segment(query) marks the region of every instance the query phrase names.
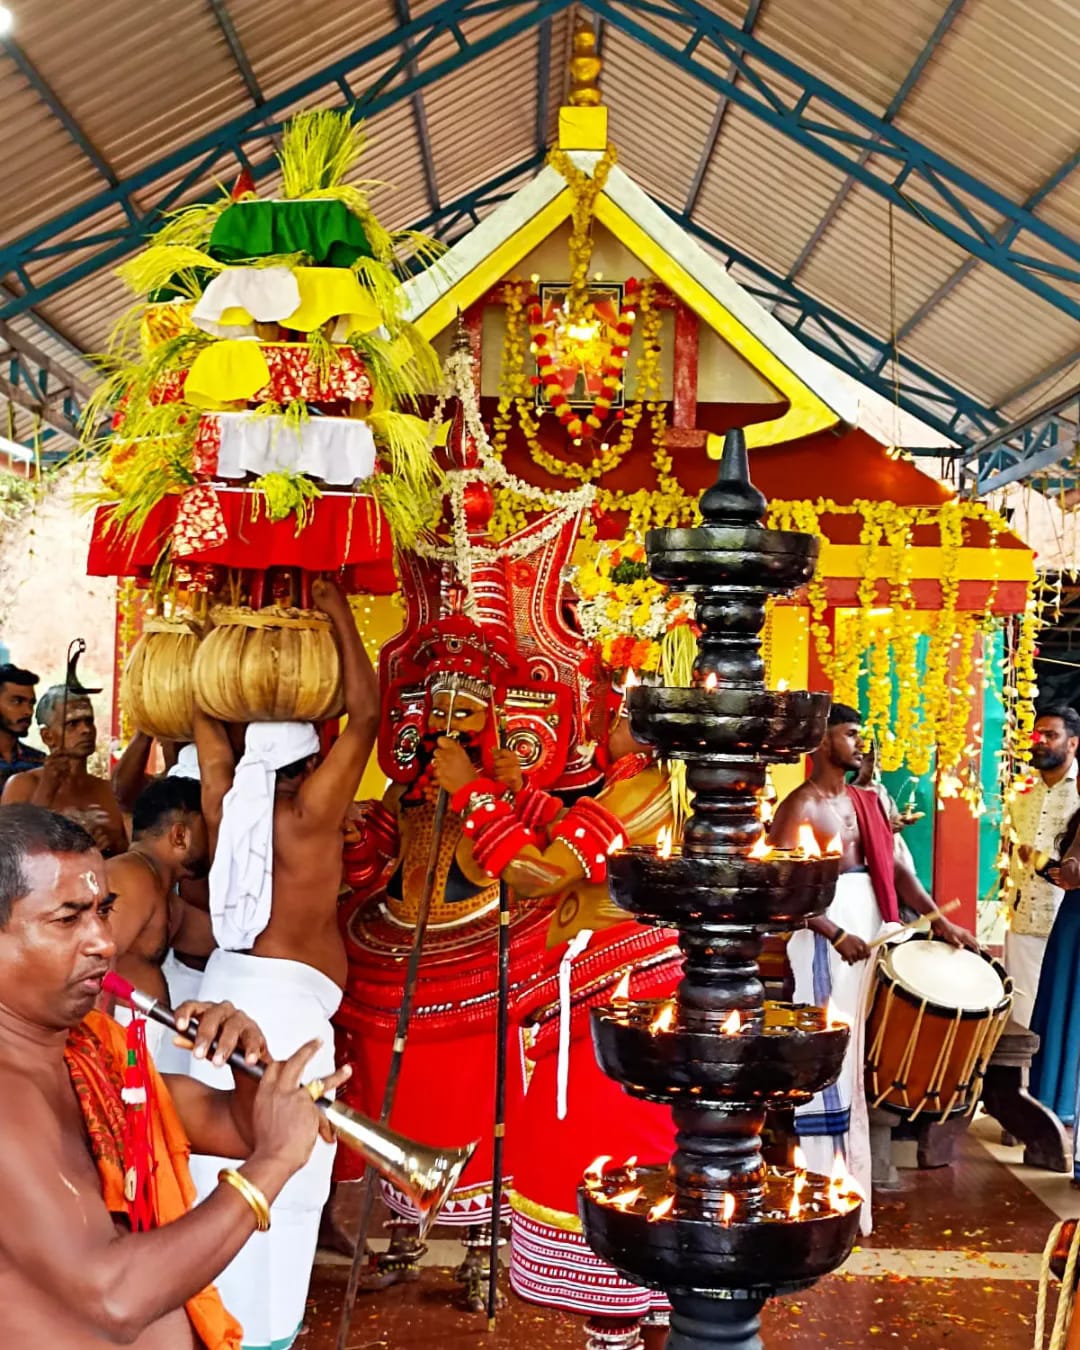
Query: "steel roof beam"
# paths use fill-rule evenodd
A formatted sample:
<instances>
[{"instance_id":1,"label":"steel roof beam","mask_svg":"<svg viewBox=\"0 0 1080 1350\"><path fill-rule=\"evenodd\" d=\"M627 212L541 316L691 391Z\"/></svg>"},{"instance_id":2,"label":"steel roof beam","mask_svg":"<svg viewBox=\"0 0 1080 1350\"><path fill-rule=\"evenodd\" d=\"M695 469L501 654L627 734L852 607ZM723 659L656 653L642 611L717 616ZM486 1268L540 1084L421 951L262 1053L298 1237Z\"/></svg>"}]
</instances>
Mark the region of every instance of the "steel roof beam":
<instances>
[{"instance_id":1,"label":"steel roof beam","mask_svg":"<svg viewBox=\"0 0 1080 1350\"><path fill-rule=\"evenodd\" d=\"M571 0L523 0L508 12L502 0L444 0L405 26L381 36L222 126L136 172L116 187L100 193L0 249L0 277L12 272L24 277L24 295L0 304L0 318L9 318L99 270L110 267L136 248L155 224L225 157L238 160L247 141L262 139L280 128L280 119L290 108L385 56L391 59L385 71L350 109L357 118L371 116L406 99L475 58L493 50L567 8ZM58 234L72 230L101 211L125 204L130 196L185 168L188 172L143 219L118 233L115 242L36 287L26 274L38 247L51 248ZM448 31L457 39L457 50L411 77L406 67ZM461 24L495 16L504 20L499 27L489 27L472 39L466 38ZM251 166L256 182L273 171L275 161L269 158ZM69 251L76 254L84 249L77 235L70 242ZM412 49L407 55L401 50L406 43Z\"/></svg>"},{"instance_id":2,"label":"steel roof beam","mask_svg":"<svg viewBox=\"0 0 1080 1350\"><path fill-rule=\"evenodd\" d=\"M999 399L995 407L999 410L1030 392L1046 382L1080 364L1080 346L1056 359L1051 364L1011 389Z\"/></svg>"},{"instance_id":3,"label":"steel roof beam","mask_svg":"<svg viewBox=\"0 0 1080 1350\"><path fill-rule=\"evenodd\" d=\"M548 143L550 112L550 96L553 30L553 20L549 17L540 24L538 36L536 95L535 146L537 155L546 155Z\"/></svg>"},{"instance_id":4,"label":"steel roof beam","mask_svg":"<svg viewBox=\"0 0 1080 1350\"><path fill-rule=\"evenodd\" d=\"M688 216L692 215L694 210L725 119L729 103L727 95L720 93L711 124L684 205L684 213ZM763 0L750 0L742 22L742 30L748 34L753 32ZM728 69L728 79L734 83L738 73L737 68L733 62Z\"/></svg>"},{"instance_id":5,"label":"steel roof beam","mask_svg":"<svg viewBox=\"0 0 1080 1350\"><path fill-rule=\"evenodd\" d=\"M882 121L892 123L919 79L927 63L940 44L967 0L949 0L947 7L882 115ZM795 280L819 244L855 184L855 178L849 174L836 193L810 237L803 246L788 274L789 280ZM874 150L866 149L859 158L860 167L864 166Z\"/></svg>"},{"instance_id":6,"label":"steel roof beam","mask_svg":"<svg viewBox=\"0 0 1080 1350\"><path fill-rule=\"evenodd\" d=\"M226 0L208 0L208 4L229 48L232 58L240 73L253 104L257 107L264 105L265 99L253 67L233 22Z\"/></svg>"},{"instance_id":7,"label":"steel roof beam","mask_svg":"<svg viewBox=\"0 0 1080 1350\"><path fill-rule=\"evenodd\" d=\"M114 171L64 104L15 40L11 38L5 38L1 45L31 87L78 148L98 173L113 189L117 188L119 181Z\"/></svg>"},{"instance_id":8,"label":"steel roof beam","mask_svg":"<svg viewBox=\"0 0 1080 1350\"><path fill-rule=\"evenodd\" d=\"M880 117L719 15L701 0L591 0L591 8L649 49L749 111L884 198L907 211L1072 317L1080 319L1080 303L1074 283L1080 281L1080 240L1071 237ZM1027 237L1061 254L1064 264L1045 263L1012 245ZM1007 234L1004 239L987 227L967 199L1003 218ZM715 66L717 52L735 65L739 79L730 79ZM638 20L637 15L664 21L662 32ZM908 179L919 185L921 199L917 203L908 192ZM863 151L874 151L863 163Z\"/></svg>"},{"instance_id":9,"label":"steel roof beam","mask_svg":"<svg viewBox=\"0 0 1080 1350\"><path fill-rule=\"evenodd\" d=\"M440 198L426 115L423 93L415 92L410 100L421 158L427 198L432 212L439 209ZM412 21L409 0L393 0L399 24L406 28ZM404 43L403 49L409 58L404 66L409 78L415 80L419 75L419 65L411 56L410 44Z\"/></svg>"},{"instance_id":10,"label":"steel roof beam","mask_svg":"<svg viewBox=\"0 0 1080 1350\"><path fill-rule=\"evenodd\" d=\"M973 269L981 259L972 256L958 266L913 313L897 330L897 341L903 340L940 304ZM1047 194L1074 172L1080 164L1080 147L1053 172L1050 177L1025 199L1022 210L1033 211ZM1013 224L1003 223L995 233L996 242L1006 244L1015 237Z\"/></svg>"}]
</instances>

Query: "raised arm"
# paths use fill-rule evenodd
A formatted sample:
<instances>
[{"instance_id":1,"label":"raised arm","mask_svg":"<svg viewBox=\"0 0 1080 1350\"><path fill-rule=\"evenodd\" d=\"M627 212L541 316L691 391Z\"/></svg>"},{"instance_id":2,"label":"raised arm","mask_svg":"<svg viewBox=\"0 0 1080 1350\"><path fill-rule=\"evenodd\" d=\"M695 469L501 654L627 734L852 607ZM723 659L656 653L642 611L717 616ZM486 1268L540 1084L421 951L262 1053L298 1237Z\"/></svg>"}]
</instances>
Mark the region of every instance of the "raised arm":
<instances>
[{"instance_id":1,"label":"raised arm","mask_svg":"<svg viewBox=\"0 0 1080 1350\"><path fill-rule=\"evenodd\" d=\"M379 711L378 681L356 627L346 599L338 587L329 581L316 579L312 587L313 601L330 618L341 662L344 698L347 722L325 759L301 787L297 800L299 812L315 825L338 825L355 796L377 735Z\"/></svg>"},{"instance_id":2,"label":"raised arm","mask_svg":"<svg viewBox=\"0 0 1080 1350\"><path fill-rule=\"evenodd\" d=\"M147 783L147 769L154 738L138 730L123 751L112 773L111 783L114 796L123 811L129 814L134 810L135 801Z\"/></svg>"},{"instance_id":3,"label":"raised arm","mask_svg":"<svg viewBox=\"0 0 1080 1350\"><path fill-rule=\"evenodd\" d=\"M225 726L195 707L193 718L193 727L199 764L202 809L208 832L211 856L215 850L222 814L222 805L224 797L232 785L235 763L232 747Z\"/></svg>"}]
</instances>

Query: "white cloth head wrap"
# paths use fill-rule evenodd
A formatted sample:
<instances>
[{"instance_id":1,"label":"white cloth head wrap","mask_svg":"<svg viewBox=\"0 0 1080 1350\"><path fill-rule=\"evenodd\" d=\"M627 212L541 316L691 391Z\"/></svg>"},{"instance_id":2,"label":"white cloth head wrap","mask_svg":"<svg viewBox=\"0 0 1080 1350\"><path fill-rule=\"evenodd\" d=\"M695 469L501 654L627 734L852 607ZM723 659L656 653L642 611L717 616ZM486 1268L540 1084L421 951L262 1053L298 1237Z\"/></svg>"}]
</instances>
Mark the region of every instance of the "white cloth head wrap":
<instances>
[{"instance_id":1,"label":"white cloth head wrap","mask_svg":"<svg viewBox=\"0 0 1080 1350\"><path fill-rule=\"evenodd\" d=\"M221 824L209 882L211 919L216 943L224 950L247 951L269 923L272 902L273 820L276 770L316 754L320 745L314 728L306 722L250 723L245 736L245 751L236 768L232 786L224 798Z\"/></svg>"},{"instance_id":2,"label":"white cloth head wrap","mask_svg":"<svg viewBox=\"0 0 1080 1350\"><path fill-rule=\"evenodd\" d=\"M196 747L192 743L182 748L175 763L167 770L166 778L185 778L200 781L200 771Z\"/></svg>"}]
</instances>

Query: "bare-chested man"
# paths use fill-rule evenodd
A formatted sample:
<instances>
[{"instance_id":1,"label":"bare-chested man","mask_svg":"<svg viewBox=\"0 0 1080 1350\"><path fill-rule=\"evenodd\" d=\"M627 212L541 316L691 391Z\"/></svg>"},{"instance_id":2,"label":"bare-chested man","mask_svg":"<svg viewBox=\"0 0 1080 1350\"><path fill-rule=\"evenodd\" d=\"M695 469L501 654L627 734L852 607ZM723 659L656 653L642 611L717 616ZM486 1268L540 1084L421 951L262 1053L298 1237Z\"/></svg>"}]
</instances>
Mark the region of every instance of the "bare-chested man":
<instances>
[{"instance_id":1,"label":"bare-chested man","mask_svg":"<svg viewBox=\"0 0 1080 1350\"><path fill-rule=\"evenodd\" d=\"M143 1350L240 1350L241 1332L209 1284L255 1231L259 1196L272 1203L311 1154L321 1120L302 1084L313 1044L302 1046L287 1064L270 1064L256 1092L250 1078L234 1093L216 1093L188 1077L162 1078L151 1071L143 1084L153 1108L149 1166L125 1149L125 1035L109 1018L92 1010L114 951L109 914L113 903L100 854L85 831L69 820L33 805L0 808L0 1135L0 1195L0 1346L84 1350L125 1343ZM266 1054L259 1027L228 1004L217 1007L189 1004L181 1012L201 1019L195 1053L203 1057L217 1037L216 1059L239 1047L253 1063ZM244 1156L239 1185L223 1182L192 1211L182 1144L184 1131L193 1149ZM150 1231L133 1231L139 1196L148 1197Z\"/></svg>"},{"instance_id":2,"label":"bare-chested man","mask_svg":"<svg viewBox=\"0 0 1080 1350\"><path fill-rule=\"evenodd\" d=\"M93 708L87 696L67 690L62 685L49 688L37 702L36 719L49 754L43 765L12 776L4 786L0 804L30 802L66 816L87 829L106 857L124 852L128 841L122 814L109 782L90 773L87 762L98 744Z\"/></svg>"},{"instance_id":3,"label":"bare-chested man","mask_svg":"<svg viewBox=\"0 0 1080 1350\"><path fill-rule=\"evenodd\" d=\"M115 964L117 971L139 989L166 1003L171 999L162 967L167 951L179 929L185 907L176 890L182 879L206 877L209 869L208 839L202 814L200 784L191 778L167 777L151 782L136 799L133 814L133 841L129 851L107 861L106 870L110 890L117 896L112 925L117 950ZM160 1060L164 1029L150 1023L146 1037L156 1061ZM117 1009L117 1020L126 1025L127 1009Z\"/></svg>"},{"instance_id":4,"label":"bare-chested man","mask_svg":"<svg viewBox=\"0 0 1080 1350\"><path fill-rule=\"evenodd\" d=\"M863 1209L864 1231L869 1232L870 1165L869 1124L863 1081L865 1010L868 987L873 971L870 943L898 920L898 899L922 915L934 911L934 903L910 867L895 854L892 827L876 792L848 786L846 774L859 772L863 759L861 716L854 708L833 703L822 745L812 756L811 776L779 805L768 837L771 845L788 850L798 844L799 827L809 823L822 849L839 842L843 854L835 894L826 915L809 921L806 929L792 935L787 951L795 979L794 1001L827 1006L853 1027L839 1080L796 1111L796 1126L811 1169L829 1175L838 1152L868 1197ZM941 916L933 920L934 933L955 945L977 946L973 937Z\"/></svg>"},{"instance_id":5,"label":"bare-chested man","mask_svg":"<svg viewBox=\"0 0 1080 1350\"><path fill-rule=\"evenodd\" d=\"M224 726L199 715L195 723L205 815L211 838L210 908L217 948L207 963L200 998L213 1001L224 988L259 1020L273 1053L317 1036L325 1043L311 1065L316 1073L333 1068L333 1038L330 1019L338 1009L346 976L346 958L337 918L346 814L357 791L378 727L378 684L343 594L329 582L315 580L312 597L331 621L341 660L347 725L322 762L314 727L299 723L252 723L247 729L244 754L236 766ZM288 1347L300 1329L315 1250L320 1213L329 1191L333 1150L320 1146L292 1185L271 1233L250 1243L221 1277L222 1294L244 1323L247 1345ZM200 1195L213 1189L221 1160L197 1160L192 1169ZM207 1083L218 1084L229 1074L199 1063L192 1070Z\"/></svg>"}]
</instances>

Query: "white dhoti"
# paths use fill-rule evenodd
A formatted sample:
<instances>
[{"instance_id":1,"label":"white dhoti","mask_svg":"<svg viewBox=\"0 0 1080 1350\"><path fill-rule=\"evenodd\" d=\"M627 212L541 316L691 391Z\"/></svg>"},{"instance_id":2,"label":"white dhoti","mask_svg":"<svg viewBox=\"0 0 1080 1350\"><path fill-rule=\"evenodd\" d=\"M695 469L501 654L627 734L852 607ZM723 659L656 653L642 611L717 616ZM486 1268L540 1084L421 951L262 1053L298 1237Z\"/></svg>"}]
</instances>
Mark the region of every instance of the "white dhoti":
<instances>
[{"instance_id":1,"label":"white dhoti","mask_svg":"<svg viewBox=\"0 0 1080 1350\"><path fill-rule=\"evenodd\" d=\"M167 984L169 1006L175 1010L184 1002L198 1000L204 973L178 961L170 948L162 965L162 972ZM188 1074L192 1062L190 1049L174 1045L171 1034L164 1037L155 1058L155 1062L160 1072L174 1074Z\"/></svg>"},{"instance_id":2,"label":"white dhoti","mask_svg":"<svg viewBox=\"0 0 1080 1350\"><path fill-rule=\"evenodd\" d=\"M814 1096L810 1102L796 1109L796 1129L810 1171L829 1176L838 1152L867 1198L862 1210L861 1228L864 1235L871 1231L871 1163L869 1121L864 1082L864 1052L866 1005L876 962L871 959L852 965L845 962L824 937L806 929L793 934L788 944L788 956L794 975L794 1001L825 1007L830 1004L835 1015L851 1024L851 1034L838 1081ZM826 918L848 933L870 943L886 929L868 872L841 874Z\"/></svg>"},{"instance_id":3,"label":"white dhoti","mask_svg":"<svg viewBox=\"0 0 1080 1350\"><path fill-rule=\"evenodd\" d=\"M1013 1003L1011 1013L1013 1019L1026 1027L1030 1027L1033 1010L1048 940L1046 936L1022 934L1006 930L1004 942L1004 966L1014 982Z\"/></svg>"},{"instance_id":4,"label":"white dhoti","mask_svg":"<svg viewBox=\"0 0 1080 1350\"><path fill-rule=\"evenodd\" d=\"M215 1283L227 1308L242 1323L244 1350L287 1350L301 1330L322 1209L329 1194L334 1147L319 1139L309 1163L288 1182L272 1206L272 1225L268 1233L253 1235ZM218 950L211 955L201 985L200 998L213 1002L228 1000L253 1018L263 1030L272 1056L284 1060L306 1041L319 1038L323 1043L305 1070L305 1079L330 1076L334 1068L334 1038L330 1020L341 1001L341 991L329 978L306 964ZM215 1189L220 1168L240 1166L236 1160L192 1156L191 1168L200 1201ZM233 1083L231 1070L190 1059L191 1076L214 1087L227 1088Z\"/></svg>"}]
</instances>

